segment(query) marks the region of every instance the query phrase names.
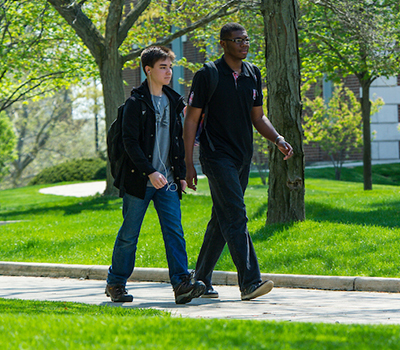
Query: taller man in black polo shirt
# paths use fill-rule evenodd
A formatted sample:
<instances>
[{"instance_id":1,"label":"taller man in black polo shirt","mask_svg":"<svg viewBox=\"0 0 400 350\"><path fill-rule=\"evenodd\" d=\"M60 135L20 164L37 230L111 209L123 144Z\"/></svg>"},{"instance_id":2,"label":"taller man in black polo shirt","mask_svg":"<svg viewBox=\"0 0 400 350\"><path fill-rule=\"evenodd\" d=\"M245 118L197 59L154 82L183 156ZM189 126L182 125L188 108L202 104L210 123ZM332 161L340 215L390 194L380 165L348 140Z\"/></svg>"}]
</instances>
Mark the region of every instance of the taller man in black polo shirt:
<instances>
[{"instance_id":1,"label":"taller man in black polo shirt","mask_svg":"<svg viewBox=\"0 0 400 350\"><path fill-rule=\"evenodd\" d=\"M220 33L220 44L225 54L215 62L219 78L217 87L209 102L206 127L200 136L200 160L203 172L207 176L213 202L212 213L196 265L196 279L203 281L207 288L204 297L218 297L218 293L213 289L211 279L213 270L226 243L238 272L238 280L242 300L250 300L270 292L273 287L273 282L269 280L262 282L258 262L251 238L247 229L247 220L244 196L248 181L253 148L252 124L262 136L275 143L288 160L293 154L292 147L276 131L263 112L262 101L261 74L257 67L250 68L242 62L248 54L250 40L244 27L236 23L229 23L222 27ZM207 93L209 89L209 83L204 67L196 73L193 80L184 125L185 160L187 169L186 180L189 188L196 190L197 175L193 162L193 149L198 123L207 101Z\"/></svg>"}]
</instances>

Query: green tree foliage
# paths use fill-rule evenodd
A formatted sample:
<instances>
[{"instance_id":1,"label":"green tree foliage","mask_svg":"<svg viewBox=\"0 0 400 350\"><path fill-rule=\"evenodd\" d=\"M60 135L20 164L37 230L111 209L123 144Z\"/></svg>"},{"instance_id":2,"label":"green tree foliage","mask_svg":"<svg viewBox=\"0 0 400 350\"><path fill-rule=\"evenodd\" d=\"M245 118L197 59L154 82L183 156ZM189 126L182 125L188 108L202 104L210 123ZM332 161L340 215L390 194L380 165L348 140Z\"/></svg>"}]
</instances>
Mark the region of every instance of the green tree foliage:
<instances>
[{"instance_id":1,"label":"green tree foliage","mask_svg":"<svg viewBox=\"0 0 400 350\"><path fill-rule=\"evenodd\" d=\"M304 98L303 101L305 109L304 118L304 132L305 138L304 143L316 142L329 156L334 166L336 179L340 180L342 166L344 162L352 152L362 146L362 130L361 107L353 92L341 84L336 84L332 97L327 104L320 96L313 99ZM376 113L383 104L383 100L379 98L372 103L372 112Z\"/></svg>"},{"instance_id":2,"label":"green tree foliage","mask_svg":"<svg viewBox=\"0 0 400 350\"><path fill-rule=\"evenodd\" d=\"M80 45L73 32L50 5L44 1L36 0L22 1L0 0L0 111L11 107L14 103L49 94L61 86L65 88L68 84L75 83L84 75L93 74L90 69L93 65L93 61L88 54L88 50L82 45Z\"/></svg>"},{"instance_id":3,"label":"green tree foliage","mask_svg":"<svg viewBox=\"0 0 400 350\"><path fill-rule=\"evenodd\" d=\"M308 74L313 71L327 74L329 79L338 81L341 77L354 74L361 80L374 80L380 76L389 77L399 72L399 62L400 54L398 44L400 37L400 17L398 0L363 0L359 1L347 0L302 0L302 15L300 23L301 31L300 35L304 74Z\"/></svg>"},{"instance_id":4,"label":"green tree foliage","mask_svg":"<svg viewBox=\"0 0 400 350\"><path fill-rule=\"evenodd\" d=\"M364 189L372 189L371 146L371 138L370 121L371 109L369 91L372 82L380 76L389 77L400 73L400 52L398 44L400 40L400 16L398 0L302 0L302 15L300 25L301 54L303 59L303 70L304 76L309 78L319 74L327 74L328 79L337 80L348 75L355 75L358 79L362 88L361 105L363 125L364 177Z\"/></svg>"},{"instance_id":5,"label":"green tree foliage","mask_svg":"<svg viewBox=\"0 0 400 350\"><path fill-rule=\"evenodd\" d=\"M0 112L0 179L1 181L7 171L7 164L14 159L15 155L16 137L13 131L12 124L8 117L4 112Z\"/></svg>"}]
</instances>

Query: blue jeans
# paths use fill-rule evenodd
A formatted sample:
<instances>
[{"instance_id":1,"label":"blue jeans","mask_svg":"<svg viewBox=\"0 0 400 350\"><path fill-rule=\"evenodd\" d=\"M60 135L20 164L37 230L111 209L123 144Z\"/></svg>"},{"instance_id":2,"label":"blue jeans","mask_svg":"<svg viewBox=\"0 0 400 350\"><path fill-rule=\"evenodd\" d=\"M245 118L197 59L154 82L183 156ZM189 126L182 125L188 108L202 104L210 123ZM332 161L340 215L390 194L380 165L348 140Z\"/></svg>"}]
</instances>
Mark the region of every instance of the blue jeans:
<instances>
[{"instance_id":1,"label":"blue jeans","mask_svg":"<svg viewBox=\"0 0 400 350\"><path fill-rule=\"evenodd\" d=\"M251 238L248 232L246 209L244 201L244 194L248 183L250 163L237 165L234 161L228 158L208 158L202 155L200 159L203 172L208 178L213 204L211 218L208 224L196 266L196 279L203 281L207 286L211 285L212 273L226 243L238 272L238 283L241 291L253 284L261 283L261 277L258 262Z\"/></svg>"},{"instance_id":2,"label":"blue jeans","mask_svg":"<svg viewBox=\"0 0 400 350\"><path fill-rule=\"evenodd\" d=\"M123 223L119 230L114 247L112 259L112 264L109 269L107 283L111 285L116 284L126 285L127 280L133 272L135 263L135 257L140 229L147 209L150 202L152 199L158 215L165 246L171 284L174 288L182 281L182 277L189 275L185 240L181 223L181 218L180 201L177 192L173 192L164 188L158 190L152 187L147 187L146 194L144 200L138 198L125 193L123 199Z\"/></svg>"}]
</instances>

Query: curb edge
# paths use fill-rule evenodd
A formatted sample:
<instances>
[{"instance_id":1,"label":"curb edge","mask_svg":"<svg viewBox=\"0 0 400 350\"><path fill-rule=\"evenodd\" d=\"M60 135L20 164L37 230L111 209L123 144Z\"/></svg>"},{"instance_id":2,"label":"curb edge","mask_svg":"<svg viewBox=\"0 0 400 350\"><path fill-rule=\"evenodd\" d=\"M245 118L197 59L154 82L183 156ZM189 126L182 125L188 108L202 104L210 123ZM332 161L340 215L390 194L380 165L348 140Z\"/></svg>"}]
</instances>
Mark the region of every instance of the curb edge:
<instances>
[{"instance_id":1,"label":"curb edge","mask_svg":"<svg viewBox=\"0 0 400 350\"><path fill-rule=\"evenodd\" d=\"M269 279L274 281L275 287L296 288L331 290L383 292L400 292L400 278L368 277L361 277L309 275L277 274L261 273L262 280ZM106 280L109 266L107 265L88 265L66 264L42 263L10 262L0 261L0 275L13 276L45 277L62 278L62 277L87 279ZM169 282L169 274L167 268L144 268L136 267L128 281L140 281ZM237 285L237 272L221 271L213 271L213 284L218 285Z\"/></svg>"}]
</instances>

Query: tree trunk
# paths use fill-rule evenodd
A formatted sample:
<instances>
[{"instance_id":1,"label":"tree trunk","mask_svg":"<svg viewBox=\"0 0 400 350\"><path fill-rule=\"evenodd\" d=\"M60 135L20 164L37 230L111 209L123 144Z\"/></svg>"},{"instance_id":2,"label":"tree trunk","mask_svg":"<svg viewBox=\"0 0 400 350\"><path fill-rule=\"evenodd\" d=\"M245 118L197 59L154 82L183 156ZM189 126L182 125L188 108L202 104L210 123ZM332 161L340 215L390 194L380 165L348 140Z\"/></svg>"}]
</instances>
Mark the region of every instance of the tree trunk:
<instances>
[{"instance_id":1,"label":"tree trunk","mask_svg":"<svg viewBox=\"0 0 400 350\"><path fill-rule=\"evenodd\" d=\"M262 0L261 9L264 20L264 32L266 43L266 55L268 102L268 117L278 132L282 134L292 146L294 151L294 156L287 161L283 161L283 154L273 145L270 155L269 189L267 223L278 223L305 220L305 213L304 196L305 192L304 183L304 167L303 134L301 121L300 70L300 60L299 55L297 26L299 6L297 0Z\"/></svg>"},{"instance_id":2,"label":"tree trunk","mask_svg":"<svg viewBox=\"0 0 400 350\"><path fill-rule=\"evenodd\" d=\"M118 107L123 103L125 99L123 86L122 69L122 63L117 49L108 51L109 55L105 57L99 68L103 90L106 124L106 130L107 132L112 122L117 116ZM109 161L107 158L107 175L106 188L104 194L107 195L117 195L117 191L113 184L114 179L111 174Z\"/></svg>"},{"instance_id":3,"label":"tree trunk","mask_svg":"<svg viewBox=\"0 0 400 350\"><path fill-rule=\"evenodd\" d=\"M363 164L364 186L364 190L372 190L372 167L371 144L371 137L370 114L371 110L370 93L370 88L371 82L368 80L360 80L362 90L361 105L362 112L363 130Z\"/></svg>"},{"instance_id":4,"label":"tree trunk","mask_svg":"<svg viewBox=\"0 0 400 350\"><path fill-rule=\"evenodd\" d=\"M99 107L97 91L97 82L95 77L94 82L94 96L93 94L94 102L94 118L95 138L95 152L98 156L99 152L99 127L98 122L99 118L98 113Z\"/></svg>"}]
</instances>

